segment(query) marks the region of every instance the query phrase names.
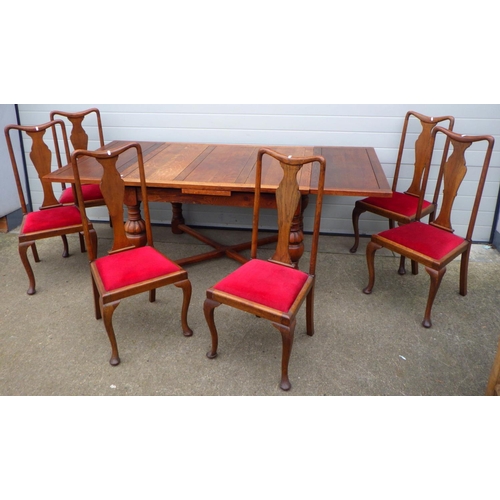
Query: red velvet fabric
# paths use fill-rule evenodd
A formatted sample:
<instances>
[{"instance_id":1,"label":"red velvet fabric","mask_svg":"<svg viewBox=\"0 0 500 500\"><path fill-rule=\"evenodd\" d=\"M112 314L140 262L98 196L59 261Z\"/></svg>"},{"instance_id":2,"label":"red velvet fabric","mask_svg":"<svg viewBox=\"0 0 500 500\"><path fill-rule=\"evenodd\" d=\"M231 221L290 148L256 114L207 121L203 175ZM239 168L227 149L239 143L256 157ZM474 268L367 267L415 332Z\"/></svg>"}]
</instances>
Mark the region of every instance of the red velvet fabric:
<instances>
[{"instance_id":1,"label":"red velvet fabric","mask_svg":"<svg viewBox=\"0 0 500 500\"><path fill-rule=\"evenodd\" d=\"M101 199L103 198L100 188L99 184L90 184L88 185L82 185L82 192L84 201L91 201ZM65 204L70 204L75 202L75 199L72 187L69 187L64 190L59 200L60 203Z\"/></svg>"},{"instance_id":2,"label":"red velvet fabric","mask_svg":"<svg viewBox=\"0 0 500 500\"><path fill-rule=\"evenodd\" d=\"M248 262L219 282L213 288L283 312L288 312L307 279L308 275L302 271L256 259Z\"/></svg>"},{"instance_id":3,"label":"red velvet fabric","mask_svg":"<svg viewBox=\"0 0 500 500\"><path fill-rule=\"evenodd\" d=\"M436 260L440 260L466 240L458 236L430 225L419 222L415 222L379 233L379 236L409 248Z\"/></svg>"},{"instance_id":4,"label":"red velvet fabric","mask_svg":"<svg viewBox=\"0 0 500 500\"><path fill-rule=\"evenodd\" d=\"M366 203L380 208L398 213L407 217L411 217L415 216L417 212L419 199L413 196L398 192L394 192L392 198L386 198L370 197L363 200ZM430 204L430 203L424 200L423 203L423 209L427 208Z\"/></svg>"},{"instance_id":5,"label":"red velvet fabric","mask_svg":"<svg viewBox=\"0 0 500 500\"><path fill-rule=\"evenodd\" d=\"M179 271L181 268L152 247L146 246L107 256L97 259L95 263L104 286L107 291L115 290L127 286L135 284Z\"/></svg>"},{"instance_id":6,"label":"red velvet fabric","mask_svg":"<svg viewBox=\"0 0 500 500\"><path fill-rule=\"evenodd\" d=\"M82 223L79 209L74 206L68 206L66 207L59 207L28 213L26 216L23 228L23 234L55 229L58 229L69 226L78 225Z\"/></svg>"}]
</instances>

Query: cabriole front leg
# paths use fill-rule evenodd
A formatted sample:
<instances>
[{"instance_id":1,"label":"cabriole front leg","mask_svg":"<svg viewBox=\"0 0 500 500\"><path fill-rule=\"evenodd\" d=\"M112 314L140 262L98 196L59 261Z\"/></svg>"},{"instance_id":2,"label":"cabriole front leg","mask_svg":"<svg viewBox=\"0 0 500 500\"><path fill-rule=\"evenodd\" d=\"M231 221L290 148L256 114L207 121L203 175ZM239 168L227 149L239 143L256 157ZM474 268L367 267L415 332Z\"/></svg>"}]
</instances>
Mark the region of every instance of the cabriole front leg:
<instances>
[{"instance_id":1,"label":"cabriole front leg","mask_svg":"<svg viewBox=\"0 0 500 500\"><path fill-rule=\"evenodd\" d=\"M113 326L112 323L112 317L115 310L121 302L118 301L107 304L103 306L102 311L103 321L108 335L112 350L112 354L110 359L110 363L112 366L116 366L120 364L120 360L118 352L117 344Z\"/></svg>"},{"instance_id":2,"label":"cabriole front leg","mask_svg":"<svg viewBox=\"0 0 500 500\"><path fill-rule=\"evenodd\" d=\"M35 295L36 291L35 285L36 287L35 277L30 263L28 257L27 253L29 248L32 247L35 255L36 249L34 242L23 242L25 243L20 243L18 248L20 257L29 279L29 287L27 291L27 295ZM36 258L38 255L36 252Z\"/></svg>"},{"instance_id":3,"label":"cabriole front leg","mask_svg":"<svg viewBox=\"0 0 500 500\"><path fill-rule=\"evenodd\" d=\"M426 270L430 277L430 289L426 309L425 313L424 320L421 325L428 329L432 326L431 317L431 311L432 307L443 277L446 272L446 267L438 271L425 267Z\"/></svg>"},{"instance_id":4,"label":"cabriole front leg","mask_svg":"<svg viewBox=\"0 0 500 500\"><path fill-rule=\"evenodd\" d=\"M289 362L291 355L293 345L295 325L297 324L295 318L291 323L289 327L282 325L274 323L272 324L280 331L282 338L282 348L283 346L281 369L281 377L280 388L284 391L289 391L291 388L291 384L289 380L288 372Z\"/></svg>"},{"instance_id":5,"label":"cabriole front leg","mask_svg":"<svg viewBox=\"0 0 500 500\"><path fill-rule=\"evenodd\" d=\"M193 331L188 325L187 317L192 293L192 286L190 280L186 280L181 282L175 283L175 286L182 289L183 293L183 301L181 315L181 322L184 336L189 337L193 335Z\"/></svg>"},{"instance_id":6,"label":"cabriole front leg","mask_svg":"<svg viewBox=\"0 0 500 500\"><path fill-rule=\"evenodd\" d=\"M352 221L355 240L354 244L350 250L350 253L356 253L358 248L360 239L359 232L359 221L360 215L366 211L355 204L355 208L353 209L352 216Z\"/></svg>"},{"instance_id":7,"label":"cabriole front leg","mask_svg":"<svg viewBox=\"0 0 500 500\"><path fill-rule=\"evenodd\" d=\"M382 246L372 241L367 245L366 253L367 265L369 273L369 282L367 287L362 291L366 294L371 294L375 281L375 265L374 261L375 257L375 252L381 248Z\"/></svg>"},{"instance_id":8,"label":"cabriole front leg","mask_svg":"<svg viewBox=\"0 0 500 500\"><path fill-rule=\"evenodd\" d=\"M218 341L218 335L214 319L214 309L221 305L220 303L208 298L204 301L204 312L207 323L211 334L212 342L212 346L210 351L206 354L209 359L214 359L217 357Z\"/></svg>"}]
</instances>

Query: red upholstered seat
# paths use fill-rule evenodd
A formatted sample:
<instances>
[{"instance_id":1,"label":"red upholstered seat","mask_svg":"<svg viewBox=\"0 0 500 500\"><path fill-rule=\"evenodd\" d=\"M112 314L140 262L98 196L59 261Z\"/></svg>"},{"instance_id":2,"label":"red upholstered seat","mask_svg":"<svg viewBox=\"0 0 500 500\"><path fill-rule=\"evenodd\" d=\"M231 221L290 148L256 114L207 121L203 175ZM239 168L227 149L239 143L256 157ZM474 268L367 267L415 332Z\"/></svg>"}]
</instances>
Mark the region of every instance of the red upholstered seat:
<instances>
[{"instance_id":1,"label":"red upholstered seat","mask_svg":"<svg viewBox=\"0 0 500 500\"><path fill-rule=\"evenodd\" d=\"M101 200L103 196L100 189L100 186L96 184L89 185L82 185L82 191L84 202L90 201ZM75 199L73 190L71 187L64 190L58 201L62 204L75 204Z\"/></svg>"},{"instance_id":2,"label":"red upholstered seat","mask_svg":"<svg viewBox=\"0 0 500 500\"><path fill-rule=\"evenodd\" d=\"M404 193L394 192L391 198L382 198L370 197L362 200L362 202L382 209L392 211L407 217L414 217L417 212L419 199L418 197L412 196ZM424 211L428 207L432 204L424 199L422 207Z\"/></svg>"},{"instance_id":3,"label":"red upholstered seat","mask_svg":"<svg viewBox=\"0 0 500 500\"><path fill-rule=\"evenodd\" d=\"M25 222L22 229L22 234L32 233L42 231L52 230L70 226L78 225L82 223L80 212L78 208L74 206L68 206L64 207L58 207L27 213L25 217Z\"/></svg>"},{"instance_id":4,"label":"red upholstered seat","mask_svg":"<svg viewBox=\"0 0 500 500\"><path fill-rule=\"evenodd\" d=\"M255 259L246 263L214 286L214 289L284 312L288 312L307 279L309 275L298 270L262 260Z\"/></svg>"},{"instance_id":5,"label":"red upholstered seat","mask_svg":"<svg viewBox=\"0 0 500 500\"><path fill-rule=\"evenodd\" d=\"M422 254L436 260L440 260L456 248L466 240L454 234L424 223L418 222L409 224L379 233L378 237L386 239Z\"/></svg>"},{"instance_id":6,"label":"red upholstered seat","mask_svg":"<svg viewBox=\"0 0 500 500\"><path fill-rule=\"evenodd\" d=\"M146 246L107 256L100 258L95 261L99 274L103 282L104 288L108 291L114 290L177 272L181 270L179 266L171 261L162 254L152 247Z\"/></svg>"}]
</instances>

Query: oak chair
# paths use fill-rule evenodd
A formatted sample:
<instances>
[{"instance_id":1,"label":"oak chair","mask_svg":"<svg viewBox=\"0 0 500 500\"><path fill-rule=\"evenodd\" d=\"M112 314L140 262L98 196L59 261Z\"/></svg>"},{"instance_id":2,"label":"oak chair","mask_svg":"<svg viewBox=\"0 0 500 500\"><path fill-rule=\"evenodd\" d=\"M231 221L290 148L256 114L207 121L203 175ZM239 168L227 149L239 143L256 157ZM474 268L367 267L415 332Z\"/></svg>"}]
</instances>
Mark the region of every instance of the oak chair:
<instances>
[{"instance_id":1,"label":"oak chair","mask_svg":"<svg viewBox=\"0 0 500 500\"><path fill-rule=\"evenodd\" d=\"M437 124L448 121L448 129L453 131L454 123L454 116L430 117L410 110L405 116L392 185L393 194L391 198L384 198L370 197L356 201L352 216L353 227L355 238L354 246L349 251L355 254L359 245L359 217L365 212L370 212L385 218L389 219L389 228L393 228L396 222L401 225L413 222L416 218L420 195L425 196L426 189L425 172L426 165L430 168L430 159L433 153L433 148L431 138L432 131ZM422 129L413 145L414 153L414 165L412 181L409 187L405 192L398 190L399 179L404 153L409 154L409 148L405 147L407 139L410 134L408 129L412 122L419 122ZM432 220L436 205L424 199L422 205L421 217L430 216L430 220ZM401 256L400 274L405 274L405 258ZM418 267L416 263L412 262L413 275L418 273ZM448 139L445 145L445 155L449 145Z\"/></svg>"},{"instance_id":2,"label":"oak chair","mask_svg":"<svg viewBox=\"0 0 500 500\"><path fill-rule=\"evenodd\" d=\"M430 277L430 288L427 305L422 325L427 328L431 327L431 309L448 263L461 256L459 293L464 297L467 293L467 284L468 266L474 228L494 144L494 138L488 135L474 136L460 135L439 126L433 129L431 139L432 148L437 134L443 134L450 139L453 152L443 157L438 176L433 202L437 208L442 184L443 189L439 214L431 221L424 223L420 220L423 212L422 197L418 208L416 221L373 235L366 251L369 274L369 284L364 290L364 294L372 294L375 278L375 267L374 262L375 252L383 247L424 265ZM474 182L474 175L479 179L472 209L470 215L466 236L462 237L455 235L452 225L452 211L454 202L463 180L470 171L472 171L470 182ZM466 166L466 151L474 143L485 143L483 164L479 173ZM425 176L429 175L430 170L426 169Z\"/></svg>"},{"instance_id":3,"label":"oak chair","mask_svg":"<svg viewBox=\"0 0 500 500\"><path fill-rule=\"evenodd\" d=\"M315 277L325 174L325 160L322 156L298 157L284 156L274 151L264 148L259 150L256 165L256 176L252 234L251 259L235 271L207 290L207 297L204 303L204 312L211 334L212 346L206 357L213 360L217 355L218 335L214 319L214 309L223 304L241 310L270 321L281 334L283 347L281 367L281 389L287 391L291 386L288 375L288 368L296 324L296 316L303 302L306 301L306 314L307 334L311 337L314 333L313 314ZM319 163L320 172L310 255L309 272L303 272L293 265L289 250L290 234L294 217L301 209L301 196L297 180L297 176L303 167L314 162ZM264 158L267 167L273 159L279 161L283 170L283 176L275 195L278 219L278 239L275 253L269 261L257 259L260 197L265 188L262 183Z\"/></svg>"},{"instance_id":4,"label":"oak chair","mask_svg":"<svg viewBox=\"0 0 500 500\"><path fill-rule=\"evenodd\" d=\"M487 386L486 393L487 396L500 396L500 342L499 340L497 351L491 371Z\"/></svg>"},{"instance_id":5,"label":"oak chair","mask_svg":"<svg viewBox=\"0 0 500 500\"><path fill-rule=\"evenodd\" d=\"M192 289L187 272L154 248L146 186L142 150L138 143L130 143L122 147L107 151L93 151L77 150L72 153L71 158L78 203L83 221L85 240L88 250L96 319L102 319L111 344L112 352L110 364L116 367L120 362L112 318L113 314L122 299L148 291L150 303L156 301L156 288L173 284L184 292L181 314L181 323L184 336L188 337L194 334L188 325L187 318ZM86 217L78 165L79 161L97 161L102 167L101 190L110 215L113 238L112 248L106 256L98 257ZM140 187L143 206L143 217L146 233L146 246L136 248L127 237L124 225L124 204L125 186L117 167L121 155L135 148L140 176ZM130 161L130 153L126 157Z\"/></svg>"},{"instance_id":6,"label":"oak chair","mask_svg":"<svg viewBox=\"0 0 500 500\"><path fill-rule=\"evenodd\" d=\"M67 235L75 233L81 234L83 227L80 211L74 204L62 205L56 197L54 193L52 184L43 178L51 172L53 154L46 142L45 134L50 128L54 138L56 126L60 129L66 155L69 162L69 147L64 123L59 120L55 120L36 126L7 125L4 130L23 215L19 236L19 251L20 257L29 279L28 295L36 294L36 284L33 270L28 257L28 249L31 248L35 262L40 262L36 244L37 240L61 236L63 243L63 258L69 257L69 251ZM43 194L43 200L39 210L33 211L28 205L23 187L24 183L18 166L11 139L11 131L17 131L27 142L31 139L31 149L29 155L41 183ZM58 167L63 164L58 147L55 154ZM89 222L89 231L94 230Z\"/></svg>"},{"instance_id":7,"label":"oak chair","mask_svg":"<svg viewBox=\"0 0 500 500\"><path fill-rule=\"evenodd\" d=\"M79 112L52 111L50 114L50 120L61 119L57 117L64 117L70 122L71 126L70 141L74 150L88 150L89 138L87 133L84 128L83 123L86 118L94 115L99 137L100 147L105 146L100 112L96 107ZM104 206L105 204L99 185L91 184L87 185L82 185L83 198L86 206L89 207ZM63 192L59 198L60 204L75 204L75 199L72 186L67 187L62 183Z\"/></svg>"}]
</instances>

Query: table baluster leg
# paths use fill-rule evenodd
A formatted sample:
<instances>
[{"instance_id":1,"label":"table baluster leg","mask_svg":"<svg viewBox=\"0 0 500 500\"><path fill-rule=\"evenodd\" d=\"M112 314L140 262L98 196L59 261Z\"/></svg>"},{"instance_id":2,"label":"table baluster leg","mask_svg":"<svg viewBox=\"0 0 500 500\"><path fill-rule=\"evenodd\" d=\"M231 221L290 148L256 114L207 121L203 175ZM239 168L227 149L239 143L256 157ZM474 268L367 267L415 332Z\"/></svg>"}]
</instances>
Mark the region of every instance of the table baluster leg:
<instances>
[{"instance_id":1,"label":"table baluster leg","mask_svg":"<svg viewBox=\"0 0 500 500\"><path fill-rule=\"evenodd\" d=\"M182 211L182 203L176 203L172 202L172 210L173 214L172 219L172 232L175 234L181 234L184 232L179 227L179 225L184 225L185 222Z\"/></svg>"},{"instance_id":2,"label":"table baluster leg","mask_svg":"<svg viewBox=\"0 0 500 500\"><path fill-rule=\"evenodd\" d=\"M309 203L309 197L305 195L301 197L301 202L293 219L290 235L289 253L294 267L298 269L300 260L304 252L304 246L303 239L304 241L303 226L303 214Z\"/></svg>"},{"instance_id":3,"label":"table baluster leg","mask_svg":"<svg viewBox=\"0 0 500 500\"><path fill-rule=\"evenodd\" d=\"M127 205L128 213L128 218L125 224L125 230L127 234L128 239L137 247L143 246L147 243L145 222L142 218L140 207L140 201L137 205Z\"/></svg>"}]
</instances>

